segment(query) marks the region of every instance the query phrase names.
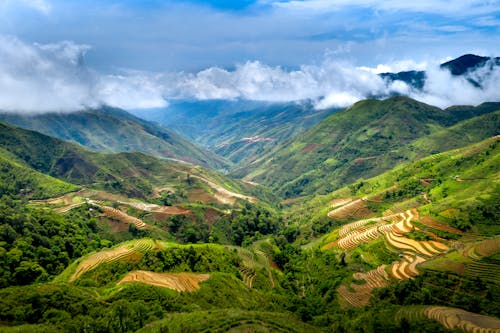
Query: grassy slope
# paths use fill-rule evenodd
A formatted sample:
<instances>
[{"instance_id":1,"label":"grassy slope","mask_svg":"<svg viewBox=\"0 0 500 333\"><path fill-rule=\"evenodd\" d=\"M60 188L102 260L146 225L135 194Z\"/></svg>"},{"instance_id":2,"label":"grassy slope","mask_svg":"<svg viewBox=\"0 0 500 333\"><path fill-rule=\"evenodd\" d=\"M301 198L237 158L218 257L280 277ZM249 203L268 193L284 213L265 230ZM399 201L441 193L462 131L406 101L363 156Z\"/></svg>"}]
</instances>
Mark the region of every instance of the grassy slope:
<instances>
[{"instance_id":1,"label":"grassy slope","mask_svg":"<svg viewBox=\"0 0 500 333\"><path fill-rule=\"evenodd\" d=\"M189 165L173 163L140 153L123 153L113 154L93 152L78 145L67 142L35 132L14 127L0 123L0 146L28 166L38 171L74 184L87 185L113 192L119 192L132 197L144 197L151 193L152 189L157 186L164 186L171 183L178 184L184 183L188 174L198 175L211 180L236 192L241 192L248 188L253 188L249 185L245 185L208 171L200 167L193 167Z\"/></svg>"},{"instance_id":2,"label":"grassy slope","mask_svg":"<svg viewBox=\"0 0 500 333\"><path fill-rule=\"evenodd\" d=\"M136 117L122 110L105 107L97 110L90 110L72 113L50 113L38 115L0 114L0 119L13 125L28 129L39 131L47 135L78 143L95 150L107 152L129 152L140 151L157 157L178 159L192 163L217 168L224 168L226 163L214 155L197 147L179 136L159 126Z\"/></svg>"},{"instance_id":3,"label":"grassy slope","mask_svg":"<svg viewBox=\"0 0 500 333\"><path fill-rule=\"evenodd\" d=\"M40 199L54 197L61 195L65 193L77 190L79 187L46 175L36 171L28 167L23 162L18 160L10 153L2 148L0 148L0 195L9 195L27 197L31 199Z\"/></svg>"},{"instance_id":4,"label":"grassy slope","mask_svg":"<svg viewBox=\"0 0 500 333\"><path fill-rule=\"evenodd\" d=\"M443 110L403 97L395 97L383 101L371 100L362 101L347 109L332 115L303 134L286 142L278 147L271 153L255 164L255 169L242 169L235 173L241 176L249 172L248 178L268 186L285 198L303 195L327 193L362 178L366 179L391 169L396 165L435 152L453 148L441 143L438 147L432 146L432 140L439 142L447 135L445 132L426 142L415 143L415 149L420 149L419 154L403 148L421 138L434 134L470 117L498 110L500 105L493 103L486 104L476 108L470 107L452 108ZM477 124L462 127L461 131L471 131L470 136L461 138L455 146L463 146L474 140L489 137L498 127L498 115L483 122L493 121L487 127L489 131L483 131L473 127Z\"/></svg>"},{"instance_id":5,"label":"grassy slope","mask_svg":"<svg viewBox=\"0 0 500 333\"><path fill-rule=\"evenodd\" d=\"M334 221L326 216L332 208L329 202L335 198L356 197L368 197L370 209L376 214L380 214L386 210L400 211L413 207L417 207L422 215L430 215L443 222L455 224L466 219L473 226L472 230L480 234L491 235L500 233L497 226L491 226L483 224L477 218L470 220L473 211L482 205L482 200L496 201L500 200L500 145L498 136L466 147L426 157L415 162L407 163L375 177L342 188L327 195L316 196L308 201L290 208L287 214L291 220L301 225L302 230L318 229L320 224L335 225L346 221ZM426 193L430 202L424 201L422 193ZM424 185L421 180L426 179L429 183Z\"/></svg>"}]
</instances>

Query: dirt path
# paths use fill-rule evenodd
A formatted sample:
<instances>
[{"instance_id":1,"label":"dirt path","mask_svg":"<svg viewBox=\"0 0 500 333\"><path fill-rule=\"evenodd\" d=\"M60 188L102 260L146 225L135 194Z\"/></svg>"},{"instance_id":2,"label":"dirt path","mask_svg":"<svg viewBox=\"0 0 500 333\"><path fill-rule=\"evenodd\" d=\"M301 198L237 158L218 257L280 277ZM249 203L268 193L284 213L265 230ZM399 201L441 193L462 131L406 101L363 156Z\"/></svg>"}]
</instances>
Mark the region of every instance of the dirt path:
<instances>
[{"instance_id":1,"label":"dirt path","mask_svg":"<svg viewBox=\"0 0 500 333\"><path fill-rule=\"evenodd\" d=\"M99 208L102 209L103 213L107 216L113 218L123 221L127 223L135 225L138 229L149 229L150 227L140 219L133 216L127 214L117 209L108 206L98 205Z\"/></svg>"},{"instance_id":2,"label":"dirt path","mask_svg":"<svg viewBox=\"0 0 500 333\"><path fill-rule=\"evenodd\" d=\"M199 179L206 183L213 189L217 192L214 196L218 201L224 204L234 204L236 198L245 200L253 203L257 201L257 199L253 197L244 195L230 191L223 187L209 180L199 176L193 175L191 177Z\"/></svg>"}]
</instances>

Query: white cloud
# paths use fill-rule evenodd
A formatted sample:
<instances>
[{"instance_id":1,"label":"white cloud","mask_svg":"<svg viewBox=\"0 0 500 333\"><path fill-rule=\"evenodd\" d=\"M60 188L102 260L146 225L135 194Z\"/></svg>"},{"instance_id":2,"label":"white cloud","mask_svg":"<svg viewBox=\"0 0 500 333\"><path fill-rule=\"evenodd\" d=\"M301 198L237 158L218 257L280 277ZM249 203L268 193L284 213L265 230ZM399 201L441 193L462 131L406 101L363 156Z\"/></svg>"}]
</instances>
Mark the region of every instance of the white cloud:
<instances>
[{"instance_id":1,"label":"white cloud","mask_svg":"<svg viewBox=\"0 0 500 333\"><path fill-rule=\"evenodd\" d=\"M336 60L335 55L326 56L320 64L304 65L293 71L279 66L270 66L258 61L250 61L238 65L232 70L213 67L194 73L159 73L123 70L118 74L101 74L86 67L83 61L84 55L90 48L86 45L79 45L68 41L50 44L27 44L14 37L0 36L0 110L10 112L72 112L105 104L126 109L141 109L165 107L171 99L235 99L280 102L311 100L317 108L346 107L359 100L371 97L383 98L395 93L405 95L430 104L444 107L456 104L478 104L485 101L500 101L500 66L487 66L464 77L453 77L448 71L439 69L439 62L401 60L386 64L380 64L374 68L355 66L349 62ZM390 82L381 78L377 73L390 71L395 72L412 69L426 70L427 80L423 90L418 91L401 81ZM482 88L474 87L467 79L472 79L482 84Z\"/></svg>"},{"instance_id":2,"label":"white cloud","mask_svg":"<svg viewBox=\"0 0 500 333\"><path fill-rule=\"evenodd\" d=\"M413 98L429 104L441 107L447 107L453 105L476 105L488 101L500 101L500 66L485 66L465 76L456 77L451 75L449 71L441 68L436 64L427 68L427 79L423 91L419 92L414 91L409 96ZM469 78L481 84L481 88L476 87L469 82Z\"/></svg>"},{"instance_id":3,"label":"white cloud","mask_svg":"<svg viewBox=\"0 0 500 333\"><path fill-rule=\"evenodd\" d=\"M413 60L409 59L399 60L393 62L389 64L379 64L375 67L360 66L359 69L370 72L374 74L388 73L391 72L395 73L405 71L409 71L413 70L420 71L425 71L428 66L428 62L426 61L417 62ZM446 61L451 60L451 58L446 60Z\"/></svg>"},{"instance_id":4,"label":"white cloud","mask_svg":"<svg viewBox=\"0 0 500 333\"><path fill-rule=\"evenodd\" d=\"M28 45L13 37L0 36L0 109L7 111L61 111L97 105L90 97L92 86L88 77L89 73L79 66L75 65L77 61L76 56L87 49L86 45L81 47L71 42L64 42L57 46L52 45L45 48L38 45Z\"/></svg>"},{"instance_id":5,"label":"white cloud","mask_svg":"<svg viewBox=\"0 0 500 333\"><path fill-rule=\"evenodd\" d=\"M441 14L451 14L461 16L485 14L489 14L500 9L500 4L496 1L468 0L455 0L452 5L449 0L427 0L411 1L389 0L299 0L285 1L263 0L262 3L269 3L278 8L294 11L310 11L317 12L338 11L348 7L362 7L388 11L398 11L419 12Z\"/></svg>"},{"instance_id":6,"label":"white cloud","mask_svg":"<svg viewBox=\"0 0 500 333\"><path fill-rule=\"evenodd\" d=\"M42 45L38 44L29 45L14 37L8 36L0 36L0 110L10 112L69 112L95 107L104 104L125 108L141 108L162 107L168 105L162 95L163 88L159 85L154 75L140 72L129 72L122 75L102 75L85 67L83 63L84 54L89 50L89 46L66 41L59 43Z\"/></svg>"}]
</instances>

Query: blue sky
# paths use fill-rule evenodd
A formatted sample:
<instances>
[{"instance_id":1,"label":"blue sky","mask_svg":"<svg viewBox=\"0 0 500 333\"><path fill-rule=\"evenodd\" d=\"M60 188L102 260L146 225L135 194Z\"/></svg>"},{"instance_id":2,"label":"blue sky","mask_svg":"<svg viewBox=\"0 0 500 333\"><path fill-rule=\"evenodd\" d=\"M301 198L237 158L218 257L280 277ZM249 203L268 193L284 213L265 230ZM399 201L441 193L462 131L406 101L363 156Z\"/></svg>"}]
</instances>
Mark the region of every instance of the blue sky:
<instances>
[{"instance_id":1,"label":"blue sky","mask_svg":"<svg viewBox=\"0 0 500 333\"><path fill-rule=\"evenodd\" d=\"M210 1L111 0L107 1L87 0L1 0L0 5L0 33L16 36L27 42L54 43L67 40L92 46L85 58L91 66L109 72L116 68L130 68L155 71L180 70L194 71L213 66L230 67L249 60L258 60L269 64L290 67L317 62L327 53L350 59L356 63L370 66L395 60L411 58L417 61L428 58L443 58L473 52L491 55L500 55L500 2L461 0L450 1L434 0L405 1L385 0L315 0L295 1L253 0L237 1L226 0Z\"/></svg>"},{"instance_id":2,"label":"blue sky","mask_svg":"<svg viewBox=\"0 0 500 333\"><path fill-rule=\"evenodd\" d=\"M490 56L500 56L500 0L276 0L212 1L190 0L0 0L0 110L42 112L54 110L70 111L107 104L128 109L166 107L169 100L186 98L203 99L241 99L275 101L313 100L318 107L345 106L368 96L384 96L395 91L442 107L454 104L477 104L483 101L500 100L500 70L487 75L485 89L478 91L466 81L451 78L437 70L440 62L468 53ZM380 72L426 68L431 76L423 95L400 83L390 86L376 75Z\"/></svg>"}]
</instances>

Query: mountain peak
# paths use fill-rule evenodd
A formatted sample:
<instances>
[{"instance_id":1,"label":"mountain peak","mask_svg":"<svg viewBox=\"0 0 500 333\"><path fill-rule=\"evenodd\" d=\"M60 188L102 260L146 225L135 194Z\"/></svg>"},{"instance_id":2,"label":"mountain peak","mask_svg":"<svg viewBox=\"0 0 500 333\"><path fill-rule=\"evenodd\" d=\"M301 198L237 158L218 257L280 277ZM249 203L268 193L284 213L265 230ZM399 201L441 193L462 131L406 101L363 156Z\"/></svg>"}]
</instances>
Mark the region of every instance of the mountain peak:
<instances>
[{"instance_id":1,"label":"mountain peak","mask_svg":"<svg viewBox=\"0 0 500 333\"><path fill-rule=\"evenodd\" d=\"M498 60L500 58L493 58L480 56L472 54L466 54L457 58L441 64L441 68L448 68L453 75L461 75L472 69L483 66L486 62L492 59Z\"/></svg>"}]
</instances>

